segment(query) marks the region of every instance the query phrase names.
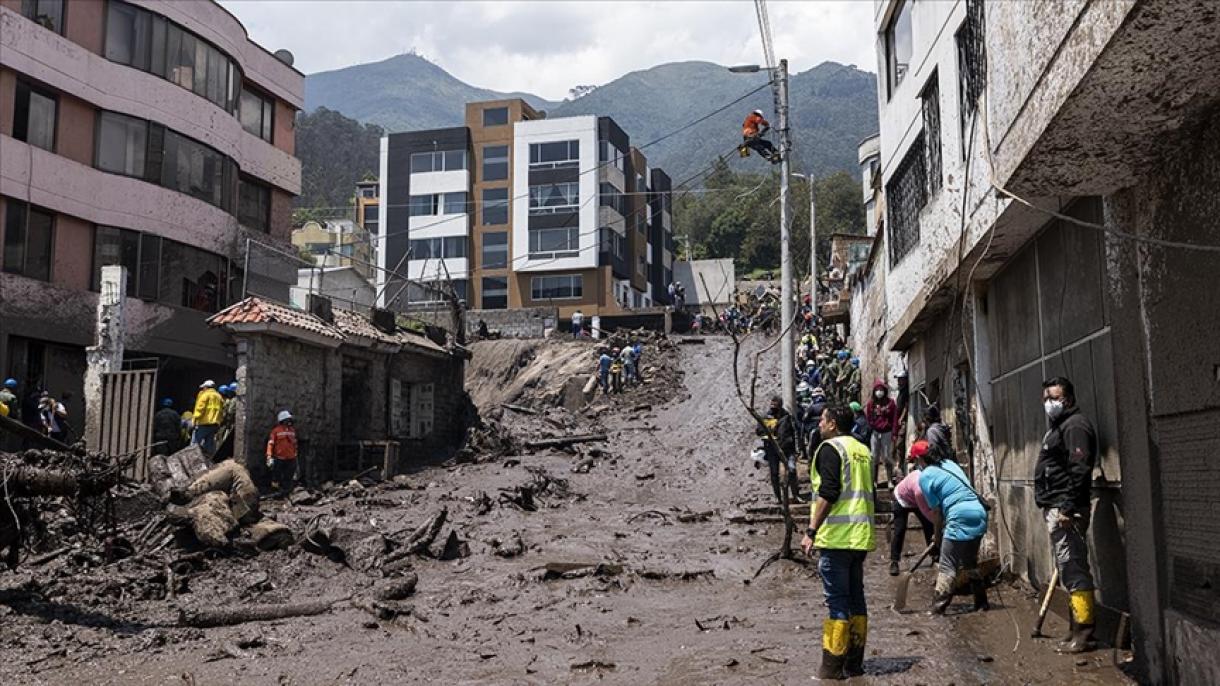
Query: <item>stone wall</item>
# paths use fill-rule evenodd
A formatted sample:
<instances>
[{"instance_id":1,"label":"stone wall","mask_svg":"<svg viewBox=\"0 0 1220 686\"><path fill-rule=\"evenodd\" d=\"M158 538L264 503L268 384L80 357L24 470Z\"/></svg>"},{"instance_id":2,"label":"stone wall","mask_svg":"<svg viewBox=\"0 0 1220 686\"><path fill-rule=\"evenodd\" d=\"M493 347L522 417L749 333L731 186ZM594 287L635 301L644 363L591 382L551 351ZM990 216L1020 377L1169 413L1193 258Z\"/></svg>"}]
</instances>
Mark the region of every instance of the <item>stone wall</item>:
<instances>
[{"instance_id":1,"label":"stone wall","mask_svg":"<svg viewBox=\"0 0 1220 686\"><path fill-rule=\"evenodd\" d=\"M479 319L485 321L490 331L499 331L503 337L516 338L542 338L546 329L556 327L559 322L558 307L534 307L526 308L495 310L471 310L466 313L466 326L468 339L472 339L477 330ZM570 320L562 324L570 328Z\"/></svg>"}]
</instances>

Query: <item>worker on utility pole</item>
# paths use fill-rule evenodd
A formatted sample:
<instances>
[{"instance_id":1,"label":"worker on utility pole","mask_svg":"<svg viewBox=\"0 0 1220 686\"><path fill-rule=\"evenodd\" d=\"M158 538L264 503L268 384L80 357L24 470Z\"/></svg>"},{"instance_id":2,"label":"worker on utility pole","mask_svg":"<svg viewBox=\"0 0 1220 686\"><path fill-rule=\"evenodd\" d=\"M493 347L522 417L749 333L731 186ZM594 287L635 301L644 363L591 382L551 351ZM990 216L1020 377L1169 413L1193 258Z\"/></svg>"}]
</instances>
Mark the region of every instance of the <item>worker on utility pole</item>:
<instances>
[{"instance_id":1,"label":"worker on utility pole","mask_svg":"<svg viewBox=\"0 0 1220 686\"><path fill-rule=\"evenodd\" d=\"M781 158L779 153L771 142L763 137L770 128L769 122L765 119L761 110L755 109L745 119L742 126L743 143L740 150L747 154L749 149L753 149L766 159L774 164L780 162Z\"/></svg>"},{"instance_id":2,"label":"worker on utility pole","mask_svg":"<svg viewBox=\"0 0 1220 686\"><path fill-rule=\"evenodd\" d=\"M1086 534L1090 521L1090 502L1092 475L1097 455L1097 437L1093 424L1079 411L1072 382L1064 377L1055 377L1042 382L1042 397L1050 428L1044 437L1034 473L1035 502L1043 511L1062 585L1070 594L1070 635L1061 643L1060 652L1081 653L1095 649L1094 582L1089 565Z\"/></svg>"},{"instance_id":3,"label":"worker on utility pole","mask_svg":"<svg viewBox=\"0 0 1220 686\"><path fill-rule=\"evenodd\" d=\"M863 664L868 631L867 606L864 590L864 560L875 547L874 516L874 488L871 457L868 447L850 435L855 419L852 410L843 404L824 410L819 423L819 431L823 440L816 450L810 469L812 496L817 498L811 507L810 524L800 545L807 555L816 547L820 553L818 567L830 616L823 623L822 659L818 679L841 679L864 674Z\"/></svg>"}]
</instances>

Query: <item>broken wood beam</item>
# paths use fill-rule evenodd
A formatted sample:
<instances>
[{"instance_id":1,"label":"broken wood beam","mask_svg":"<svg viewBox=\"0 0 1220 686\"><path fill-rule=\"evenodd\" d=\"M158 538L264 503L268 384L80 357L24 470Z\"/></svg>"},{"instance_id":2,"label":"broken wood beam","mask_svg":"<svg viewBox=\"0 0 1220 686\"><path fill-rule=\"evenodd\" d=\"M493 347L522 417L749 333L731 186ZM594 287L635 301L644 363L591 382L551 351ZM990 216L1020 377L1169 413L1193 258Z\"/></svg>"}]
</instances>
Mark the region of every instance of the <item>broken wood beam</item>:
<instances>
[{"instance_id":1,"label":"broken wood beam","mask_svg":"<svg viewBox=\"0 0 1220 686\"><path fill-rule=\"evenodd\" d=\"M299 603L221 607L191 610L183 609L179 611L178 626L200 628L230 626L250 622L319 615L329 611L333 604L345 598L308 601Z\"/></svg>"},{"instance_id":2,"label":"broken wood beam","mask_svg":"<svg viewBox=\"0 0 1220 686\"><path fill-rule=\"evenodd\" d=\"M38 431L6 416L0 415L0 428L29 441L39 444L43 447L63 452L73 452L71 447L61 442L44 435Z\"/></svg>"},{"instance_id":3,"label":"broken wood beam","mask_svg":"<svg viewBox=\"0 0 1220 686\"><path fill-rule=\"evenodd\" d=\"M514 404L502 403L501 407L507 410L519 413L531 415L537 415L538 411L532 408Z\"/></svg>"},{"instance_id":4,"label":"broken wood beam","mask_svg":"<svg viewBox=\"0 0 1220 686\"><path fill-rule=\"evenodd\" d=\"M536 449L554 447L563 447L581 443L603 441L607 440L607 434L582 434L570 436L535 440L526 442L525 447L529 449Z\"/></svg>"}]
</instances>

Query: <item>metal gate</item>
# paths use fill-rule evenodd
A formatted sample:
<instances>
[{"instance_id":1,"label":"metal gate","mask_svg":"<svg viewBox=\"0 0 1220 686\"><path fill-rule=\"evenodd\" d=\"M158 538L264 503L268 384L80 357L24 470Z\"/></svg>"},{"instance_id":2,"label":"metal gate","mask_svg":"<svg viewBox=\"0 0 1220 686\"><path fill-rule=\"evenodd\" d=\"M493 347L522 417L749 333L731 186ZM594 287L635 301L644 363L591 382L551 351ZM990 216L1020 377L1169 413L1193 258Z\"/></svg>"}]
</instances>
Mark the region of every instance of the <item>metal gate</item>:
<instances>
[{"instance_id":1,"label":"metal gate","mask_svg":"<svg viewBox=\"0 0 1220 686\"><path fill-rule=\"evenodd\" d=\"M103 374L102 415L98 450L115 458L140 453L125 472L127 476L140 480L146 479L149 447L151 443L157 373L154 369L128 370Z\"/></svg>"}]
</instances>

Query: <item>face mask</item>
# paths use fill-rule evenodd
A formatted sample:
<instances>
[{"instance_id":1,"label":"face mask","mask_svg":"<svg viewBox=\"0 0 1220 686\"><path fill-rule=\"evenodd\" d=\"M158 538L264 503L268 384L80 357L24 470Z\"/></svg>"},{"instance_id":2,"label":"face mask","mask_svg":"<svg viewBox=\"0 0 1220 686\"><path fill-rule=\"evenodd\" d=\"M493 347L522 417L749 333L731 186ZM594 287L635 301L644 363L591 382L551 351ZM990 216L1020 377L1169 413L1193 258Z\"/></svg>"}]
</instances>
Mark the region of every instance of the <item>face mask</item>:
<instances>
[{"instance_id":1,"label":"face mask","mask_svg":"<svg viewBox=\"0 0 1220 686\"><path fill-rule=\"evenodd\" d=\"M1052 421L1056 420L1064 412L1064 404L1062 400L1046 400L1044 403L1045 412L1048 418Z\"/></svg>"},{"instance_id":2,"label":"face mask","mask_svg":"<svg viewBox=\"0 0 1220 686\"><path fill-rule=\"evenodd\" d=\"M874 397L878 399L882 399L885 395L884 391L878 390L874 392Z\"/></svg>"}]
</instances>

